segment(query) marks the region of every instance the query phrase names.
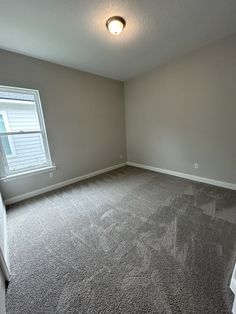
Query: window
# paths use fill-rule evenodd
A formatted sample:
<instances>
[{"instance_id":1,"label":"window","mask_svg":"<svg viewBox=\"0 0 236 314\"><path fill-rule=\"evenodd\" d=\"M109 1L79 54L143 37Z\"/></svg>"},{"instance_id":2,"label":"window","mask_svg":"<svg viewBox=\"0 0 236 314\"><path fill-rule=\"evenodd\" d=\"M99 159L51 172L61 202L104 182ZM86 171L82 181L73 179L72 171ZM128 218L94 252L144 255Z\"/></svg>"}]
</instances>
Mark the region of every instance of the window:
<instances>
[{"instance_id":1,"label":"window","mask_svg":"<svg viewBox=\"0 0 236 314\"><path fill-rule=\"evenodd\" d=\"M1 177L7 177L17 175L24 173L46 169L53 166L52 165L44 122L40 99L38 91L26 89L2 86L0 86L0 135L1 171Z\"/></svg>"},{"instance_id":2,"label":"window","mask_svg":"<svg viewBox=\"0 0 236 314\"><path fill-rule=\"evenodd\" d=\"M13 142L10 138L9 136L6 136L2 138L2 144L4 148L4 152L5 151L7 156L13 156L14 149ZM3 133L9 131L9 125L7 117L6 112L0 112L0 133Z\"/></svg>"}]
</instances>

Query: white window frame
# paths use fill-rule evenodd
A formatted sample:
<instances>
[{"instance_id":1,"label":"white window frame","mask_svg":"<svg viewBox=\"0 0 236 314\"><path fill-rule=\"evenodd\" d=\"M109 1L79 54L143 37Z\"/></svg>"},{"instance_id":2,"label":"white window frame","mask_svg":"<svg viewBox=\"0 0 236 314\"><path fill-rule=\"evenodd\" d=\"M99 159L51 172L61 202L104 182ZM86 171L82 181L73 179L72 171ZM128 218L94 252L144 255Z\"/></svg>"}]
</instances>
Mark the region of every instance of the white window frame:
<instances>
[{"instance_id":1,"label":"white window frame","mask_svg":"<svg viewBox=\"0 0 236 314\"><path fill-rule=\"evenodd\" d=\"M22 175L29 175L52 170L55 169L55 165L53 165L52 161L48 142L46 129L40 97L38 90L6 86L0 85L0 91L7 92L13 92L32 95L34 96L38 121L39 123L39 130L25 131L11 131L8 123L8 130L6 127L6 132L0 134L1 135L6 135L10 136L12 135L37 134L41 134L43 144L43 148L47 162L46 164L42 166L25 168L20 170L13 171L9 171L7 162L7 158L9 155L6 156L4 151L0 140L1 163L0 167L1 171L1 179L5 180L9 178L10 179L19 177ZM21 100L17 101L18 102L22 102ZM7 99L6 102L10 102Z\"/></svg>"},{"instance_id":2,"label":"white window frame","mask_svg":"<svg viewBox=\"0 0 236 314\"><path fill-rule=\"evenodd\" d=\"M7 132L10 132L10 128L8 118L6 111L1 111L0 109L0 114L3 118L4 125L6 129ZM15 157L16 155L14 141L12 137L10 136L8 136L8 139L11 150L12 153L7 155L8 159L10 157Z\"/></svg>"}]
</instances>

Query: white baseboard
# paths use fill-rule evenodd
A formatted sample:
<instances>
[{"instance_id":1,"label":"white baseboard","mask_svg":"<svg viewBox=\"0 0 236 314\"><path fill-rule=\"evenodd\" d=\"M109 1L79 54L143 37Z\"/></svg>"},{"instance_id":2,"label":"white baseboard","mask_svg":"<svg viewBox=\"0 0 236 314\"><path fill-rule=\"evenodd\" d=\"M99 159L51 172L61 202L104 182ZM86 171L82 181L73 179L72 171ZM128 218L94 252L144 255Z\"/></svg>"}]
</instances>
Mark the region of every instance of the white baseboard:
<instances>
[{"instance_id":1,"label":"white baseboard","mask_svg":"<svg viewBox=\"0 0 236 314\"><path fill-rule=\"evenodd\" d=\"M77 177L61 182L27 193L8 199L4 200L5 205L9 205L41 194L63 187L83 180L114 170L124 166L128 165L140 168L171 175L195 181L209 184L234 190L236 190L236 184L211 179L203 177L197 176L165 169L150 166L142 164L127 161L127 162L119 164L106 168L95 171L81 176Z\"/></svg>"},{"instance_id":2,"label":"white baseboard","mask_svg":"<svg viewBox=\"0 0 236 314\"><path fill-rule=\"evenodd\" d=\"M117 169L126 165L126 163L122 163L113 166L95 171L81 176L77 177L61 182L39 189L35 190L31 192L27 193L8 199L4 200L5 205L9 205L27 199L59 188L78 182L95 176L111 171Z\"/></svg>"},{"instance_id":3,"label":"white baseboard","mask_svg":"<svg viewBox=\"0 0 236 314\"><path fill-rule=\"evenodd\" d=\"M128 161L126 164L132 166L157 172L158 172L175 176L195 181L212 185L229 189L236 190L236 184L231 183L217 180L212 179L198 176L188 174L174 171L160 168L150 166L142 164L131 162Z\"/></svg>"}]
</instances>

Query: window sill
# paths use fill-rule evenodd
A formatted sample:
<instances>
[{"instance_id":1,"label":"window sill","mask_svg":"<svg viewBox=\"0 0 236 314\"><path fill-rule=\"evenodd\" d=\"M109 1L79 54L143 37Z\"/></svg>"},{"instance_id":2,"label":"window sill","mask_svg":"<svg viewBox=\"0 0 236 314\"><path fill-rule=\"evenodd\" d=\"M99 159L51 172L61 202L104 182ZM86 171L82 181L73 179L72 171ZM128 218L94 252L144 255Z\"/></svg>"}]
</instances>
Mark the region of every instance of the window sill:
<instances>
[{"instance_id":1,"label":"window sill","mask_svg":"<svg viewBox=\"0 0 236 314\"><path fill-rule=\"evenodd\" d=\"M54 171L56 170L56 166L54 165L52 166L46 167L34 170L32 170L24 172L17 174L10 175L2 178L0 180L4 182L13 181L11 180L20 179L29 176L35 175L48 172Z\"/></svg>"}]
</instances>

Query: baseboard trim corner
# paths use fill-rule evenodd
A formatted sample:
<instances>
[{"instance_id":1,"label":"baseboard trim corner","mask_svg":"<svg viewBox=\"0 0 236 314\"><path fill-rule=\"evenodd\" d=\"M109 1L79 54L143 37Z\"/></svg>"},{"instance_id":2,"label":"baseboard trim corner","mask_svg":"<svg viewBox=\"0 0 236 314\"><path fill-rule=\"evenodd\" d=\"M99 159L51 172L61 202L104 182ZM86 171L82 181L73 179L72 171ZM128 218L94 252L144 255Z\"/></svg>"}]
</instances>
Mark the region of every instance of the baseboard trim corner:
<instances>
[{"instance_id":1,"label":"baseboard trim corner","mask_svg":"<svg viewBox=\"0 0 236 314\"><path fill-rule=\"evenodd\" d=\"M127 165L136 167L157 172L171 175L195 181L212 185L229 189L234 190L236 190L236 184L231 183L217 180L203 177L192 175L180 172L178 172L161 168L150 166L133 162L127 161Z\"/></svg>"},{"instance_id":2,"label":"baseboard trim corner","mask_svg":"<svg viewBox=\"0 0 236 314\"><path fill-rule=\"evenodd\" d=\"M25 200L41 194L52 191L65 186L96 176L105 173L122 167L126 165L126 162L118 164L112 166L95 171L87 174L83 175L67 180L39 189L33 191L28 193L23 194L4 200L4 205L9 205Z\"/></svg>"},{"instance_id":3,"label":"baseboard trim corner","mask_svg":"<svg viewBox=\"0 0 236 314\"><path fill-rule=\"evenodd\" d=\"M128 161L123 163L122 163L109 167L98 170L84 175L80 176L64 181L39 189L35 190L31 192L20 195L4 200L5 205L9 205L25 200L44 193L49 192L68 185L93 177L125 166L127 165L148 170L152 171L171 175L187 179L194 181L208 184L229 189L236 190L236 184L231 183L212 179L193 175L188 174L174 171L161 168L150 166L143 164Z\"/></svg>"}]
</instances>

